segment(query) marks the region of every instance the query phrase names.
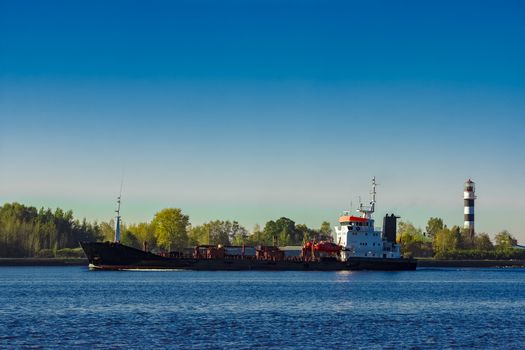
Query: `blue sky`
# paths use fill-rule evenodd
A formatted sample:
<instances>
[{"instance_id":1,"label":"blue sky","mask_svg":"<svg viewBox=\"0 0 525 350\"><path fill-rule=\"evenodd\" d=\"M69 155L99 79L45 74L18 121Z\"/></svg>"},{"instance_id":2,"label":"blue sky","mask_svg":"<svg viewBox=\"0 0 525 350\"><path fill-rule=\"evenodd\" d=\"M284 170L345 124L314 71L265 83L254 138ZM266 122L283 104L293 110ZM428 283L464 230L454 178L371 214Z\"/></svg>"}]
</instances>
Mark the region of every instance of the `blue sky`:
<instances>
[{"instance_id":1,"label":"blue sky","mask_svg":"<svg viewBox=\"0 0 525 350\"><path fill-rule=\"evenodd\" d=\"M367 198L370 178L375 175L380 183L376 217L391 211L422 227L430 216L442 217L450 225L463 223L462 183L470 176L478 185L477 230L494 233L506 228L525 242L525 163L523 158L525 123L525 5L519 1L402 1L155 1L143 2L121 1L0 1L0 202L18 201L37 206L72 208L77 216L95 220L110 220L122 175L124 179L123 218L129 222L148 220L163 207L182 207L195 225L211 219L236 219L248 227L282 216L316 227L325 219L335 224L340 211Z\"/></svg>"}]
</instances>

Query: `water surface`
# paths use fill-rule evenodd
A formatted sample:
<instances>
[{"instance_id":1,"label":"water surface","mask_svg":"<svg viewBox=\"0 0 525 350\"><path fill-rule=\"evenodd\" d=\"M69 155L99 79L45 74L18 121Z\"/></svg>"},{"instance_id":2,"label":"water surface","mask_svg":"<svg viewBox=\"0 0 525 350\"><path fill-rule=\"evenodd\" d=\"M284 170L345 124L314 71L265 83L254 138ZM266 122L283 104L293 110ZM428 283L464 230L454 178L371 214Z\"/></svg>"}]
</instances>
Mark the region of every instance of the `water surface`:
<instances>
[{"instance_id":1,"label":"water surface","mask_svg":"<svg viewBox=\"0 0 525 350\"><path fill-rule=\"evenodd\" d=\"M524 349L523 326L525 322L525 269L422 269L404 272L264 272L120 271L90 271L84 267L0 267L0 348L55 347L78 348L225 348L323 348L424 349L482 348Z\"/></svg>"}]
</instances>

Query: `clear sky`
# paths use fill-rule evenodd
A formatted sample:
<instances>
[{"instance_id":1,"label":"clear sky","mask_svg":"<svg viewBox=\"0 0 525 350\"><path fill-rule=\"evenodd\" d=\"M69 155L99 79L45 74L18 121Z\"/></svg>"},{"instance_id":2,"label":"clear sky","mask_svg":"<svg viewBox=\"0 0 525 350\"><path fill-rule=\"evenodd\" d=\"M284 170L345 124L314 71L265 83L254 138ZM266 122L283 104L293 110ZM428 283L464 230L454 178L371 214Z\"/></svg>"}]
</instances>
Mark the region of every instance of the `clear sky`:
<instances>
[{"instance_id":1,"label":"clear sky","mask_svg":"<svg viewBox=\"0 0 525 350\"><path fill-rule=\"evenodd\" d=\"M423 228L429 216L442 217L449 226L463 224L462 183L470 177L477 183L476 230L494 234L505 228L525 243L525 3L521 1L213 1L199 0L177 1L0 1L0 203L15 201L37 206L71 208L77 216L99 221L111 219L122 176L124 180L122 216L128 222L150 220L156 211L165 207L181 207L195 225L213 219L237 220L249 228L283 216L316 228L325 219L335 224L341 211L368 199L370 178L375 175L380 183L376 219L391 211Z\"/></svg>"}]
</instances>

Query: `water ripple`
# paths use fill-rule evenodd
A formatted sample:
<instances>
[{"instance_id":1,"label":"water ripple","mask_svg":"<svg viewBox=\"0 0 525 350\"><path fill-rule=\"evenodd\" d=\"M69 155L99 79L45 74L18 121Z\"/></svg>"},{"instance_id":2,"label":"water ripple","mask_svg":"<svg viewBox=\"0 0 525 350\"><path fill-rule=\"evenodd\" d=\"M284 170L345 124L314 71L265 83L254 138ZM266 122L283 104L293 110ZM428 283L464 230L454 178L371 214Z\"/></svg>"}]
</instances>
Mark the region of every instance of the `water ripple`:
<instances>
[{"instance_id":1,"label":"water ripple","mask_svg":"<svg viewBox=\"0 0 525 350\"><path fill-rule=\"evenodd\" d=\"M0 268L0 348L45 348L96 349L119 348L141 349L154 347L207 349L212 348L269 349L318 348L387 349L454 349L458 348L509 349L523 349L521 325L525 323L525 269L427 269L414 272L352 272L348 273L314 272L199 272L182 271L162 272L111 272L89 271L81 267L11 268Z\"/></svg>"}]
</instances>

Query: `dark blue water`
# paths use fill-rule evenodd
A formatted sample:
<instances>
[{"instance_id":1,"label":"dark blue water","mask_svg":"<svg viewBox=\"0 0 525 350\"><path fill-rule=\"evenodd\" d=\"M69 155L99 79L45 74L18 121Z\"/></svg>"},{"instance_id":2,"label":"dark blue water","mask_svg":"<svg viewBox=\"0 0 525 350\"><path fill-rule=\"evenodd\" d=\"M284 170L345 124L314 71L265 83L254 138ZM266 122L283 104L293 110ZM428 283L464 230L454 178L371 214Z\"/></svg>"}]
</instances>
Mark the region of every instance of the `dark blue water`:
<instances>
[{"instance_id":1,"label":"dark blue water","mask_svg":"<svg viewBox=\"0 0 525 350\"><path fill-rule=\"evenodd\" d=\"M525 269L425 269L412 272L354 272L350 273L314 272L196 272L182 271L160 272L115 272L89 271L83 267L1 267L0 272L0 348L142 348L325 348L418 349L478 348L525 349Z\"/></svg>"}]
</instances>

